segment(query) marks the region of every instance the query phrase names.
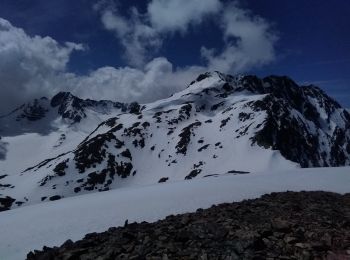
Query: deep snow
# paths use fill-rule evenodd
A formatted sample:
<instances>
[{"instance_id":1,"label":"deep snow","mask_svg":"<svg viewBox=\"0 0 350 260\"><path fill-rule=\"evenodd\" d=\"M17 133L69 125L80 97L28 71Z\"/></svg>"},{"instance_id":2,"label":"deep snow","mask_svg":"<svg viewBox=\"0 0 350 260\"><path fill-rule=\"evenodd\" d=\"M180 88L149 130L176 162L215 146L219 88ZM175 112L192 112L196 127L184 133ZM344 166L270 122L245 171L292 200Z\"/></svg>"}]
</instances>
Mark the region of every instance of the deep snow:
<instances>
[{"instance_id":1,"label":"deep snow","mask_svg":"<svg viewBox=\"0 0 350 260\"><path fill-rule=\"evenodd\" d=\"M240 201L244 199L255 198L267 193L284 191L319 190L343 193L350 193L350 167L343 167L339 168L322 168L300 169L285 171L263 172L240 175L227 174L218 176L168 183L117 189L105 192L89 194L67 198L57 201L28 206L0 213L0 259L13 260L24 259L29 250L38 249L45 245L50 246L59 245L68 239L76 240L82 238L86 233L104 231L110 227L123 225L127 218L129 222L140 221L155 221L168 215L194 211L199 208L207 208L214 204L236 201Z\"/></svg>"}]
</instances>

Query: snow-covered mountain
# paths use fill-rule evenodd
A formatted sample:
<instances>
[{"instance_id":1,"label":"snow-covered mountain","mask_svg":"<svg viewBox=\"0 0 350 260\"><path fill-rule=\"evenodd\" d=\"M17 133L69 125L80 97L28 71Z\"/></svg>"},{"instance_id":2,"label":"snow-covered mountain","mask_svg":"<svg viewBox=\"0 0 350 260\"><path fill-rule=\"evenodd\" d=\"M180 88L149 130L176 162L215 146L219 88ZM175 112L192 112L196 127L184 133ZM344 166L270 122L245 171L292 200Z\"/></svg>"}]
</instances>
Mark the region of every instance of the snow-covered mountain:
<instances>
[{"instance_id":1,"label":"snow-covered mountain","mask_svg":"<svg viewBox=\"0 0 350 260\"><path fill-rule=\"evenodd\" d=\"M50 100L43 98L21 107L10 114L1 118L0 163L0 203L4 209L87 193L130 186L205 177L220 174L250 174L268 170L291 169L300 167L341 166L350 165L350 114L316 86L299 86L287 77L270 76L262 79L252 76L233 77L216 72L202 74L184 90L166 99L143 105L135 103L125 104L108 101L82 100L69 93L60 93Z\"/></svg>"}]
</instances>

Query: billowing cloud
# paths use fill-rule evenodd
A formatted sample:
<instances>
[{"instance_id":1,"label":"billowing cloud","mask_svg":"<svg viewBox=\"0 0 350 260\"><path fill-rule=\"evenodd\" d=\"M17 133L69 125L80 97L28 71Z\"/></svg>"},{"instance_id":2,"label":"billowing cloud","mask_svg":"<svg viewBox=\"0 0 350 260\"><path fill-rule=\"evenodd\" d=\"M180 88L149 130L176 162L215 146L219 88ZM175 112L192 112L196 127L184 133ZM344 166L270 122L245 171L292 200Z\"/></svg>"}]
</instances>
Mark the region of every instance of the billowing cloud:
<instances>
[{"instance_id":1,"label":"billowing cloud","mask_svg":"<svg viewBox=\"0 0 350 260\"><path fill-rule=\"evenodd\" d=\"M202 56L208 61L208 67L211 71L213 69L225 72L233 72L235 73L242 72L253 67L266 64L272 61L276 58L275 49L275 44L278 38L275 32L271 31L270 25L267 21L260 17L253 15L250 11L239 8L236 2L225 7L221 17L221 26L225 43L223 50L217 54L217 50L209 49L202 47L201 52Z\"/></svg>"},{"instance_id":2,"label":"billowing cloud","mask_svg":"<svg viewBox=\"0 0 350 260\"><path fill-rule=\"evenodd\" d=\"M182 32L186 32L190 24L194 24L192 25L200 24L205 17L209 15L218 13L221 9L222 5L219 0L190 0L192 1L184 0L154 0L149 3L148 8L148 16L151 24L153 28L160 32L174 32L178 31Z\"/></svg>"},{"instance_id":3,"label":"billowing cloud","mask_svg":"<svg viewBox=\"0 0 350 260\"><path fill-rule=\"evenodd\" d=\"M104 67L94 71L88 76L77 77L73 79L72 84L75 93L84 98L91 98L91 95L98 99L111 99L112 96L117 101L128 102L137 101L143 103L150 102L158 99L167 97L174 93L183 89L200 73L204 72L205 68L197 66L193 66L184 68L175 68L166 58L162 57L154 59L145 65L144 69L138 69L127 67L118 68L110 67Z\"/></svg>"},{"instance_id":4,"label":"billowing cloud","mask_svg":"<svg viewBox=\"0 0 350 260\"><path fill-rule=\"evenodd\" d=\"M102 23L107 30L113 32L125 50L129 66L116 68L112 67L103 67L91 72L87 75L80 76L67 72L67 65L73 51L84 51L84 45L73 43L67 43L61 44L49 37L29 36L21 29L15 27L5 20L0 18L0 115L12 108L35 97L51 96L61 90L68 90L81 97L95 99L110 99L125 102L137 101L142 102L150 102L160 98L168 97L175 92L185 88L198 74L208 70L217 70L233 74L246 71L253 67L265 64L275 59L275 44L277 37L271 29L271 25L265 20L240 7L236 2L230 4L224 3L219 0L154 0L150 1L144 14L134 7L129 10L128 14L121 15L116 5L109 0L105 0L94 7L100 13ZM222 40L225 44L219 49L209 49L204 46L197 53L203 57L204 65L191 65L184 67L175 67L166 57L157 57L157 51L163 47L165 37L174 37L179 33L183 35L190 32L189 27L198 28L206 19L214 19L222 33Z\"/></svg>"},{"instance_id":5,"label":"billowing cloud","mask_svg":"<svg viewBox=\"0 0 350 260\"><path fill-rule=\"evenodd\" d=\"M105 28L115 33L116 36L126 51L125 57L130 64L137 67L141 67L144 65L147 58L151 58L146 54L152 52L152 50L157 50L162 43L162 40L155 29L148 25L143 22L143 16L139 14L138 10L135 8L131 8L131 15L130 19L121 16L113 5L112 5L107 9L101 12L101 19L103 24Z\"/></svg>"},{"instance_id":6,"label":"billowing cloud","mask_svg":"<svg viewBox=\"0 0 350 260\"><path fill-rule=\"evenodd\" d=\"M1 114L7 113L9 108L22 103L32 98L50 94L60 89L60 83L59 74L64 71L70 58L70 54L75 50L82 50L83 46L79 44L71 43L60 44L50 37L30 36L25 33L22 29L15 27L5 20L0 17L0 97L1 95L0 110Z\"/></svg>"}]
</instances>

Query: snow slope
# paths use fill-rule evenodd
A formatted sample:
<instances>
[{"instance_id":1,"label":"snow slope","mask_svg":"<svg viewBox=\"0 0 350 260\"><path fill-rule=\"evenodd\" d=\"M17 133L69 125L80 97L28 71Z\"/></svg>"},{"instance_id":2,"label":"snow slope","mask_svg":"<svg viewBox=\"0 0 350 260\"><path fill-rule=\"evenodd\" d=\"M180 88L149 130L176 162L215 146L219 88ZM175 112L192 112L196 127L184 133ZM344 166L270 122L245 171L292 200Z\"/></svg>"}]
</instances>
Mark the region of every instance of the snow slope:
<instances>
[{"instance_id":1,"label":"snow slope","mask_svg":"<svg viewBox=\"0 0 350 260\"><path fill-rule=\"evenodd\" d=\"M31 102L24 104L5 116L0 116L0 154L3 153L3 158L0 157L0 175L5 174L10 175L20 173L25 169L38 163L50 156L54 157L67 151L72 149L80 143L87 135L93 131L98 124L106 120L113 114L120 113L122 108L127 109L125 104L108 101L100 101L82 100L68 93L62 92L53 97L51 101L46 98L35 99Z\"/></svg>"},{"instance_id":2,"label":"snow slope","mask_svg":"<svg viewBox=\"0 0 350 260\"><path fill-rule=\"evenodd\" d=\"M112 226L122 226L127 218L130 223L136 221L155 221L168 215L194 211L199 208L207 208L214 204L229 202L258 197L266 193L286 191L299 191L304 190L308 191L319 190L343 193L350 193L350 166L340 168L323 168L301 169L285 171L271 171L248 174L227 174L197 179L135 187L117 189L100 193L95 193L67 198L57 201L28 206L8 211L0 212L0 259L13 260L23 259L30 250L39 249L43 246L53 246L58 245L69 239L77 240L83 237L86 233L103 231Z\"/></svg>"}]
</instances>

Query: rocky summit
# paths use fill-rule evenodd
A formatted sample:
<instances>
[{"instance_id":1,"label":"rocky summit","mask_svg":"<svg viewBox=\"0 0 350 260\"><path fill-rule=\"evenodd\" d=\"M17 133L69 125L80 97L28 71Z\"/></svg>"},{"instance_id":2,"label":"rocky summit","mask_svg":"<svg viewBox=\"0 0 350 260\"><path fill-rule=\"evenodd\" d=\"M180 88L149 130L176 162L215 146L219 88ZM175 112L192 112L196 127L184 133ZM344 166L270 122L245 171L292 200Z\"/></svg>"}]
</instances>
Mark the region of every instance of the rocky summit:
<instances>
[{"instance_id":1,"label":"rocky summit","mask_svg":"<svg viewBox=\"0 0 350 260\"><path fill-rule=\"evenodd\" d=\"M183 90L165 99L146 104L131 103L127 104L109 101L84 100L64 91L51 99L42 98L21 107L0 120L2 138L0 142L1 153L0 210L87 193L132 186L193 179L220 174L246 174L269 170L293 169L301 167L325 167L350 165L350 113L316 86L299 86L288 77L271 76L263 78L252 76L230 76L215 71L200 75Z\"/></svg>"},{"instance_id":2,"label":"rocky summit","mask_svg":"<svg viewBox=\"0 0 350 260\"><path fill-rule=\"evenodd\" d=\"M50 260L79 259L83 260L103 259L107 260L112 259L215 259L304 259L350 259L350 194L341 195L333 193L321 192L286 192L265 195L260 198L236 203L217 205L205 210L200 209L195 213L172 216L154 223L125 223L125 227L111 228L107 232L87 234L82 240L75 242L69 240L59 247L50 248L44 247L42 251L30 252L27 256L27 260Z\"/></svg>"}]
</instances>

